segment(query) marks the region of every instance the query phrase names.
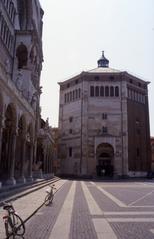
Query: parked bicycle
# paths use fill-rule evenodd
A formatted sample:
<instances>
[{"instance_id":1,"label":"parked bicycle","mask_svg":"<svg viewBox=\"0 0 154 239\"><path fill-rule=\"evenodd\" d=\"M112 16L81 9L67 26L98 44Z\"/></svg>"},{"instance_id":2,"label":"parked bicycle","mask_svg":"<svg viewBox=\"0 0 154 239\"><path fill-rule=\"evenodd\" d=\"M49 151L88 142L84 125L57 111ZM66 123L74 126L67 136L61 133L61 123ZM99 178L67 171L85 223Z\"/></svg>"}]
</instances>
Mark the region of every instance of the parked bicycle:
<instances>
[{"instance_id":1,"label":"parked bicycle","mask_svg":"<svg viewBox=\"0 0 154 239\"><path fill-rule=\"evenodd\" d=\"M46 206L52 203L54 196L54 190L56 190L55 186L56 185L52 184L48 186L51 188L46 189L46 192L47 194L45 198L44 203Z\"/></svg>"},{"instance_id":2,"label":"parked bicycle","mask_svg":"<svg viewBox=\"0 0 154 239\"><path fill-rule=\"evenodd\" d=\"M16 235L17 236L23 236L25 232L25 226L23 221L17 213L14 208L12 204L4 202L4 204L3 208L5 212L3 217L4 223L5 228L6 238L10 238L10 237L14 239Z\"/></svg>"}]
</instances>

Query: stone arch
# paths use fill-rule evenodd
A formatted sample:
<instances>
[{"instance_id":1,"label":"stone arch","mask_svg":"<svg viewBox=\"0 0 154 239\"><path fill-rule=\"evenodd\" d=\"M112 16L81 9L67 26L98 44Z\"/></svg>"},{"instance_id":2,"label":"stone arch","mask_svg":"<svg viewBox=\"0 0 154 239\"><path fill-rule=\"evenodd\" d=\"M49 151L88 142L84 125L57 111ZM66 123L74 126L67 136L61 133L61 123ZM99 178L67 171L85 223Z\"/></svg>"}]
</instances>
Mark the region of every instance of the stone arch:
<instances>
[{"instance_id":1,"label":"stone arch","mask_svg":"<svg viewBox=\"0 0 154 239\"><path fill-rule=\"evenodd\" d=\"M17 117L17 113L15 105L13 103L9 103L7 106L5 113L5 126L8 126L13 127L11 128L15 130L16 129Z\"/></svg>"},{"instance_id":2,"label":"stone arch","mask_svg":"<svg viewBox=\"0 0 154 239\"><path fill-rule=\"evenodd\" d=\"M16 109L15 107L11 102L7 107L5 112L4 113L5 120L4 121L4 127L2 133L2 148L1 153L0 172L0 177L5 180L6 179L10 176L10 170L12 163L12 153L13 148L14 134L16 134L16 122L17 120Z\"/></svg>"},{"instance_id":3,"label":"stone arch","mask_svg":"<svg viewBox=\"0 0 154 239\"><path fill-rule=\"evenodd\" d=\"M108 143L102 143L98 145L96 149L96 156L97 164L96 169L98 177L99 176L106 176L111 177L113 176L114 164L114 149L112 145Z\"/></svg>"},{"instance_id":4,"label":"stone arch","mask_svg":"<svg viewBox=\"0 0 154 239\"><path fill-rule=\"evenodd\" d=\"M28 58L28 51L26 46L21 42L19 46L17 47L16 54L18 61L18 69L21 69L27 66Z\"/></svg>"}]
</instances>

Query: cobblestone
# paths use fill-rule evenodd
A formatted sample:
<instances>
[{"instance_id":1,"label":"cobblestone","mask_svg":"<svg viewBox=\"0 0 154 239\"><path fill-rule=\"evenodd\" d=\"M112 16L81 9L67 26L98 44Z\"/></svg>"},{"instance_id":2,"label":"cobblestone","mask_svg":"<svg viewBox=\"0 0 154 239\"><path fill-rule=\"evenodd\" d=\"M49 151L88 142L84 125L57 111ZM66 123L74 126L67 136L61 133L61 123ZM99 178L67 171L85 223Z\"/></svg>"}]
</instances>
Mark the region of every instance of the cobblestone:
<instances>
[{"instance_id":1,"label":"cobblestone","mask_svg":"<svg viewBox=\"0 0 154 239\"><path fill-rule=\"evenodd\" d=\"M97 239L98 237L99 231L108 238L110 238L102 231L105 231L105 225L108 225L108 230L113 229L113 238L122 239L150 239L154 238L154 221L153 223L154 215L154 184L138 183L128 183L124 184L118 183L100 183L91 184L91 182L85 181L84 183L88 188L92 198L86 197L85 190L86 187L81 187L81 181L76 181L75 193L70 229L69 237L63 234L62 228L60 228L62 236L63 239ZM62 187L55 195L54 200L52 205L47 207L43 206L26 224L26 230L25 239L49 239L52 235L53 228L58 219L58 217L65 214L64 218L61 220L67 220L66 216L68 213L61 214L61 209L65 210L64 206L66 197L68 202L71 189L72 181L62 181L62 180L56 183L57 188ZM44 188L17 200L13 202L13 204L20 216L24 219L32 213L43 201L46 194ZM93 206L97 204L100 209L100 213L98 214L93 210L89 210L89 205ZM4 232L1 217L0 220L0 239L4 239ZM96 187L98 185L106 191L110 194L105 194ZM116 199L123 202L126 207L121 206L124 204L117 204ZM135 202L133 206L128 206L128 204L134 202ZM87 200L92 200L88 205ZM0 209L0 215L2 212L1 207ZM65 204L69 206L69 203ZM149 222L146 222L147 218Z\"/></svg>"},{"instance_id":2,"label":"cobblestone","mask_svg":"<svg viewBox=\"0 0 154 239\"><path fill-rule=\"evenodd\" d=\"M97 239L97 235L96 235L94 227L91 220L91 216L89 214L87 203L84 197L81 187L80 183L79 182L76 191L75 199L74 203L74 207L72 216L71 231L71 239L83 239L87 238L92 239Z\"/></svg>"}]
</instances>

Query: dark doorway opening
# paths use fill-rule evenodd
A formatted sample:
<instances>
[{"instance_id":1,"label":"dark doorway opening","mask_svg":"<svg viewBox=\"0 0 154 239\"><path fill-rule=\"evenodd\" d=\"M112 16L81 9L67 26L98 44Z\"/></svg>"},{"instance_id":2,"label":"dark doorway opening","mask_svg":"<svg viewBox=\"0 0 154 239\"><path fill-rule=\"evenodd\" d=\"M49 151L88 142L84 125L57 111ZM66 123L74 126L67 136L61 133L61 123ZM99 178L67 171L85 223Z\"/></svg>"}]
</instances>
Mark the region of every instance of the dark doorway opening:
<instances>
[{"instance_id":1,"label":"dark doorway opening","mask_svg":"<svg viewBox=\"0 0 154 239\"><path fill-rule=\"evenodd\" d=\"M102 177L113 177L113 170L114 172L113 163L114 151L112 146L109 144L103 143L97 147L96 156L97 154L97 163L96 170L97 176Z\"/></svg>"}]
</instances>

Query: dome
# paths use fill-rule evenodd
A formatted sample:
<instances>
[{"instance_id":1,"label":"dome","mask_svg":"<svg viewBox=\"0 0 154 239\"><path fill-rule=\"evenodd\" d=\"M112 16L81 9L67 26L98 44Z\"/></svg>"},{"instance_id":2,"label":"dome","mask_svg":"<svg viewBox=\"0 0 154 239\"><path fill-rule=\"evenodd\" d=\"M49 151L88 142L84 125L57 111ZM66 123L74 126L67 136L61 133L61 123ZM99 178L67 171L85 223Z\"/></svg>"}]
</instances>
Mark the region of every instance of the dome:
<instances>
[{"instance_id":1,"label":"dome","mask_svg":"<svg viewBox=\"0 0 154 239\"><path fill-rule=\"evenodd\" d=\"M97 61L98 65L98 67L109 67L109 61L106 57L105 59L104 52L103 50L102 53L102 57Z\"/></svg>"}]
</instances>

